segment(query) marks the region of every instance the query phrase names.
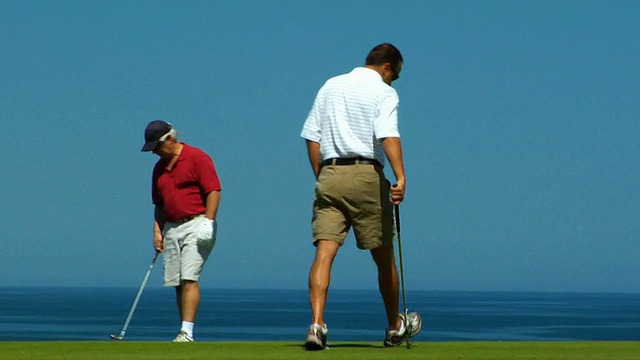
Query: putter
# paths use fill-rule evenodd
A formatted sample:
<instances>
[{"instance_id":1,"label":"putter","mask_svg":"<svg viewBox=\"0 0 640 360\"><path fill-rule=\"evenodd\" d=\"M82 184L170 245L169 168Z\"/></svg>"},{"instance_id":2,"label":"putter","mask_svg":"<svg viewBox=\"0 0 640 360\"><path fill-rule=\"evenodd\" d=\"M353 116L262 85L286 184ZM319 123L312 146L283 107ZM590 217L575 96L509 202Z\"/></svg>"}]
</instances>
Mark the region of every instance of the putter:
<instances>
[{"instance_id":1,"label":"putter","mask_svg":"<svg viewBox=\"0 0 640 360\"><path fill-rule=\"evenodd\" d=\"M401 290L402 294L403 308L404 316L407 327L409 326L408 319L408 314L406 302L405 286L404 277L403 257L400 227L400 215L399 206L397 203L395 206L395 219L397 236L398 244L399 264L400 268ZM411 346L408 328L405 329L406 346L409 350Z\"/></svg>"},{"instance_id":2,"label":"putter","mask_svg":"<svg viewBox=\"0 0 640 360\"><path fill-rule=\"evenodd\" d=\"M127 317L123 327L119 334L120 335L111 334L110 337L113 340L123 340L127 329L140 298L144 288L147 282L156 261L159 254L160 253L156 251L148 270L140 287L138 291L132 306Z\"/></svg>"}]
</instances>

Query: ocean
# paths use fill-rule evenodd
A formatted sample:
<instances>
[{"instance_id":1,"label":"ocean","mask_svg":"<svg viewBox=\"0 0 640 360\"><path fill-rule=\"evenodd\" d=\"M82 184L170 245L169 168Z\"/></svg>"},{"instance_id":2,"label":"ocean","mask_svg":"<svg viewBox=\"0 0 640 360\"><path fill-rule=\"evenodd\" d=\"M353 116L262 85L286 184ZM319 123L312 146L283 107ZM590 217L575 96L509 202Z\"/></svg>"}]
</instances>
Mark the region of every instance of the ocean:
<instances>
[{"instance_id":1,"label":"ocean","mask_svg":"<svg viewBox=\"0 0 640 360\"><path fill-rule=\"evenodd\" d=\"M423 316L423 329L415 341L509 341L513 340L554 341L640 340L640 294L504 292L407 291L407 299L409 311L418 311ZM138 288L37 288L14 287L0 289L0 341L109 340L109 334L119 334L137 292ZM310 318L307 290L203 289L195 333L197 341L264 340L303 341ZM386 322L381 299L376 290L335 290L331 289L325 317L330 332L329 341L383 341ZM125 336L126 340L169 341L176 335L179 325L173 289L161 288L146 288L143 294Z\"/></svg>"}]
</instances>

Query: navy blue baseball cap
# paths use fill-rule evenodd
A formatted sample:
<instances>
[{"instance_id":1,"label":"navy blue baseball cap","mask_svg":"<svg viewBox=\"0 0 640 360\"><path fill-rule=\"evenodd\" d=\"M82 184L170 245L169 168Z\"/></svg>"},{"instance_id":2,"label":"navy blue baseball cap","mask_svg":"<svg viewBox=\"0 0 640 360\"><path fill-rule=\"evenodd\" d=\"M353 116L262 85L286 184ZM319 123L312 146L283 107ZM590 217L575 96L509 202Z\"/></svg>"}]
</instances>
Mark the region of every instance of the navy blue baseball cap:
<instances>
[{"instance_id":1,"label":"navy blue baseball cap","mask_svg":"<svg viewBox=\"0 0 640 360\"><path fill-rule=\"evenodd\" d=\"M172 129L172 125L166 121L160 120L154 120L149 123L146 128L144 135L145 139L145 143L140 151L144 152L153 151L163 139L162 138L169 133Z\"/></svg>"}]
</instances>

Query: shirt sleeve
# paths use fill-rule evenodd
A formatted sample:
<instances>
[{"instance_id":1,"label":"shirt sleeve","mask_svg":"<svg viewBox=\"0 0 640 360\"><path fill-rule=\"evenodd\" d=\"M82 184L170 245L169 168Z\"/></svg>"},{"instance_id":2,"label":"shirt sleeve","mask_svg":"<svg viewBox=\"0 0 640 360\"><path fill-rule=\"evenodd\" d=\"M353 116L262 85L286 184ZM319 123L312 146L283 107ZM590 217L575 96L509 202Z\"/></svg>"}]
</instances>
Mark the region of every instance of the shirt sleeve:
<instances>
[{"instance_id":1,"label":"shirt sleeve","mask_svg":"<svg viewBox=\"0 0 640 360\"><path fill-rule=\"evenodd\" d=\"M323 99L322 92L321 88L316 97L312 107L305 122L301 133L301 137L314 142L320 142L322 138L322 133L320 124L320 120L321 116Z\"/></svg>"},{"instance_id":2,"label":"shirt sleeve","mask_svg":"<svg viewBox=\"0 0 640 360\"><path fill-rule=\"evenodd\" d=\"M207 155L203 153L198 159L199 178L200 184L202 188L203 193L207 194L213 191L221 191L221 186L220 181L214 164L211 158Z\"/></svg>"},{"instance_id":3,"label":"shirt sleeve","mask_svg":"<svg viewBox=\"0 0 640 360\"><path fill-rule=\"evenodd\" d=\"M162 201L161 197L159 193L157 182L158 182L159 176L158 164L157 163L154 167L152 175L152 191L151 189L152 202L153 204L158 206L162 206Z\"/></svg>"},{"instance_id":4,"label":"shirt sleeve","mask_svg":"<svg viewBox=\"0 0 640 360\"><path fill-rule=\"evenodd\" d=\"M390 137L400 137L398 126L398 116L399 98L395 92L384 98L380 106L379 115L374 121L374 134L377 140L379 140Z\"/></svg>"}]
</instances>

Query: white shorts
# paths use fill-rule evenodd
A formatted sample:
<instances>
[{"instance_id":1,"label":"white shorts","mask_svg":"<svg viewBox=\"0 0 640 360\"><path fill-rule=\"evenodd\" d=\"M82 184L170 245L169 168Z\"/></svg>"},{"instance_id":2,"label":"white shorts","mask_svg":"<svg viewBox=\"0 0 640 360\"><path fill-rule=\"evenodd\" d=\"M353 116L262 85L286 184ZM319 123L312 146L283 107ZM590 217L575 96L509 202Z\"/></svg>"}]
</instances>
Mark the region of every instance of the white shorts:
<instances>
[{"instance_id":1,"label":"white shorts","mask_svg":"<svg viewBox=\"0 0 640 360\"><path fill-rule=\"evenodd\" d=\"M216 221L211 221L202 215L182 224L167 222L163 230L164 238L164 250L163 254L164 266L164 286L171 287L179 286L183 280L198 281L204 265L215 244L217 231L217 225Z\"/></svg>"}]
</instances>

